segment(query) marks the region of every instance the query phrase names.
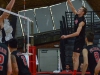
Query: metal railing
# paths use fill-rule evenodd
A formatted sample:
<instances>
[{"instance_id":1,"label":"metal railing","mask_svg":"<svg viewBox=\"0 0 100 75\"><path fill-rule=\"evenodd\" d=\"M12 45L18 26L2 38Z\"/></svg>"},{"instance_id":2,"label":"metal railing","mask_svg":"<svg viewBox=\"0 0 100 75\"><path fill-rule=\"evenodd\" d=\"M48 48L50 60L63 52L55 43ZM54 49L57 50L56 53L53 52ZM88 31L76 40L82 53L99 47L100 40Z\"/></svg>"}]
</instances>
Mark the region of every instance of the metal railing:
<instances>
[{"instance_id":1,"label":"metal railing","mask_svg":"<svg viewBox=\"0 0 100 75\"><path fill-rule=\"evenodd\" d=\"M97 15L96 13L100 14L100 11L88 11L85 17L86 18L86 28L95 31L95 28L98 28L99 27L100 28L100 18ZM72 33L73 32L73 27L74 27L74 17L75 15L72 12L65 12L66 23L67 27L69 27L67 28L68 30L69 30L69 33ZM68 28L70 28L68 29ZM69 29L70 29L70 30ZM97 31L96 32L97 32Z\"/></svg>"}]
</instances>

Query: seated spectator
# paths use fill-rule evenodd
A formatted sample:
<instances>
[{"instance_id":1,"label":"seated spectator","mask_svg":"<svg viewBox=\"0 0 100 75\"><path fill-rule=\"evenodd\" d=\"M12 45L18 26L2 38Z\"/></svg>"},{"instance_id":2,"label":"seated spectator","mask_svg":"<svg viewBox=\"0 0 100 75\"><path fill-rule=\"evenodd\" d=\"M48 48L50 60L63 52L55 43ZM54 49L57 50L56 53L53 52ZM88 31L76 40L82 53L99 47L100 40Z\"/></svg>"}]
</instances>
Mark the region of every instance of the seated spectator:
<instances>
[{"instance_id":1,"label":"seated spectator","mask_svg":"<svg viewBox=\"0 0 100 75\"><path fill-rule=\"evenodd\" d=\"M83 63L81 63L79 68L78 72L82 72ZM89 72L89 70L88 68L86 72Z\"/></svg>"},{"instance_id":2,"label":"seated spectator","mask_svg":"<svg viewBox=\"0 0 100 75\"><path fill-rule=\"evenodd\" d=\"M79 68L79 72L81 72L82 71L83 63L81 63Z\"/></svg>"},{"instance_id":3,"label":"seated spectator","mask_svg":"<svg viewBox=\"0 0 100 75\"><path fill-rule=\"evenodd\" d=\"M62 71L63 72L72 72L70 68L70 65L68 64L66 64L66 70Z\"/></svg>"}]
</instances>

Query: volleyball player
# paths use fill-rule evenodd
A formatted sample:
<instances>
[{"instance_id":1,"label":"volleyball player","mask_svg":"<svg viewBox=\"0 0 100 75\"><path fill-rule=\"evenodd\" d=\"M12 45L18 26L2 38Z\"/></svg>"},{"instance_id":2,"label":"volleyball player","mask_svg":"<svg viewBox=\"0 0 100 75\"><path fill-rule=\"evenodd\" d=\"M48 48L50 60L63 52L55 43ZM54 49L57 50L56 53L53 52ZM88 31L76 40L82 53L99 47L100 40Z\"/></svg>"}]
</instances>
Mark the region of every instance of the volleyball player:
<instances>
[{"instance_id":1,"label":"volleyball player","mask_svg":"<svg viewBox=\"0 0 100 75\"><path fill-rule=\"evenodd\" d=\"M85 35L86 21L84 16L87 12L87 9L83 6L78 9L78 10L77 12L70 0L67 0L67 1L69 5L72 10L72 11L75 15L74 20L74 30L75 32L71 34L67 35L62 35L61 38L63 39L72 38L70 37L75 37L74 48L73 55L72 59L73 57L73 75L76 75L76 73L78 69L79 64L79 60L80 52L82 52L83 47L85 43Z\"/></svg>"},{"instance_id":2,"label":"volleyball player","mask_svg":"<svg viewBox=\"0 0 100 75\"><path fill-rule=\"evenodd\" d=\"M20 52L17 50L17 40L13 38L14 39L10 39L8 42L8 46L11 52L11 57L12 67L13 75L31 75L30 71L29 70L25 56Z\"/></svg>"},{"instance_id":3,"label":"volleyball player","mask_svg":"<svg viewBox=\"0 0 100 75\"><path fill-rule=\"evenodd\" d=\"M0 75L11 75L12 71L11 63L10 52L6 45L1 43L0 44Z\"/></svg>"},{"instance_id":4,"label":"volleyball player","mask_svg":"<svg viewBox=\"0 0 100 75\"><path fill-rule=\"evenodd\" d=\"M0 16L0 42L3 43L7 44L7 41L11 39L12 37L13 39L12 33L13 29L9 22L8 18L10 14L6 12L2 12L4 13ZM7 6L6 5L6 10L7 10L11 11L13 6L14 6L15 0L11 0Z\"/></svg>"},{"instance_id":5,"label":"volleyball player","mask_svg":"<svg viewBox=\"0 0 100 75\"><path fill-rule=\"evenodd\" d=\"M89 67L90 73L92 75L94 75L95 72L95 75L99 75L98 74L100 70L100 48L99 47L94 45L93 43L94 39L94 34L92 32L88 32L87 31L85 40L87 45L83 50L82 53L83 53L83 57L84 61L82 71L82 75L85 75L85 73L87 69L87 67ZM97 66L96 67L96 65L97 65Z\"/></svg>"}]
</instances>

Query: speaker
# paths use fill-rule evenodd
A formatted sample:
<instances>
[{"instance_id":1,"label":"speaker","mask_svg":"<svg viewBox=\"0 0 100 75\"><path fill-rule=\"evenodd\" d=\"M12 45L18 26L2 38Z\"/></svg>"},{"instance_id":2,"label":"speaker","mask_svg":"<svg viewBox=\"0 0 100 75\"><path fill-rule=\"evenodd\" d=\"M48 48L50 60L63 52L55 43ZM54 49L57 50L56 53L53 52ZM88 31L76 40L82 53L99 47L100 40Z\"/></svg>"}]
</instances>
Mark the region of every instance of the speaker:
<instances>
[{"instance_id":1,"label":"speaker","mask_svg":"<svg viewBox=\"0 0 100 75\"><path fill-rule=\"evenodd\" d=\"M52 49L48 48L46 49L38 49L38 61L39 63L38 68L38 72L51 72L58 69L59 67L59 61L60 55L59 48L50 48Z\"/></svg>"}]
</instances>

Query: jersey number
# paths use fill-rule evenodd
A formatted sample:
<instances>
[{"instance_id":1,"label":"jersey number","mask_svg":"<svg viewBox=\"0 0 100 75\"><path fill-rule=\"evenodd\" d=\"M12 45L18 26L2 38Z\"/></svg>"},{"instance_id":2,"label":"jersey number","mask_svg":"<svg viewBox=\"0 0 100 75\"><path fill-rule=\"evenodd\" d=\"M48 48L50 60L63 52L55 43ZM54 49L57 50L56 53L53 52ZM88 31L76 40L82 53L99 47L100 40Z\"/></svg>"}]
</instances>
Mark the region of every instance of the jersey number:
<instances>
[{"instance_id":1,"label":"jersey number","mask_svg":"<svg viewBox=\"0 0 100 75\"><path fill-rule=\"evenodd\" d=\"M26 58L23 56L20 57L24 60L23 61L24 65L27 65Z\"/></svg>"},{"instance_id":2,"label":"jersey number","mask_svg":"<svg viewBox=\"0 0 100 75\"><path fill-rule=\"evenodd\" d=\"M98 52L94 52L94 56L97 63L98 63L99 59L99 53Z\"/></svg>"},{"instance_id":3,"label":"jersey number","mask_svg":"<svg viewBox=\"0 0 100 75\"><path fill-rule=\"evenodd\" d=\"M1 53L0 56L0 71L4 70L3 69L3 68L2 64L4 63L4 57Z\"/></svg>"}]
</instances>

